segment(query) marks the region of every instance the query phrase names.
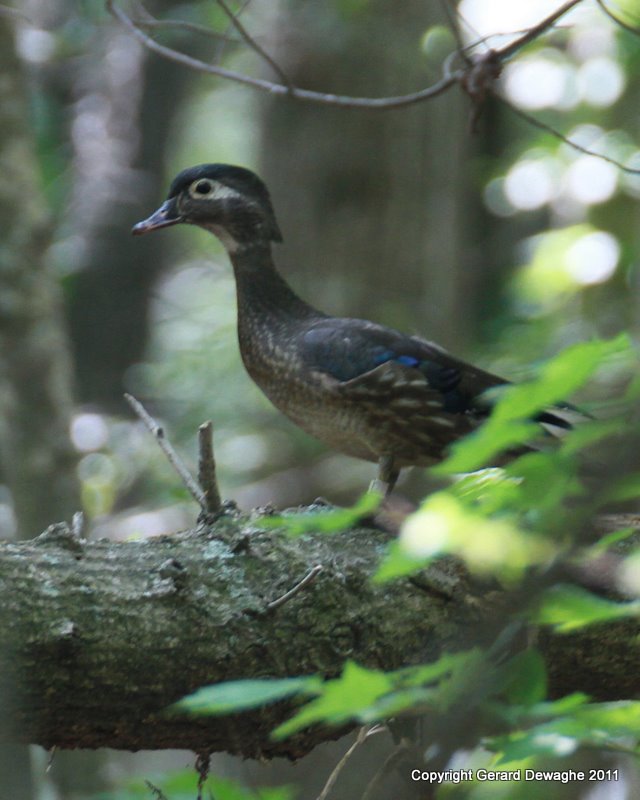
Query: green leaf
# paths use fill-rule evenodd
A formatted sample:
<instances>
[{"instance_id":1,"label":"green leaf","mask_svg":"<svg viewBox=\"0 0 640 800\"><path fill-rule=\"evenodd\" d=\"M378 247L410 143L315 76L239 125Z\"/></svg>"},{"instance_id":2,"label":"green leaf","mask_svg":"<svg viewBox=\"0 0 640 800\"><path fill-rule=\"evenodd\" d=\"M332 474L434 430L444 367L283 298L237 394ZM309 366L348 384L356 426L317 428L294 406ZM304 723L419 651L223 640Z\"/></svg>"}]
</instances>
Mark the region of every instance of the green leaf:
<instances>
[{"instance_id":1,"label":"green leaf","mask_svg":"<svg viewBox=\"0 0 640 800\"><path fill-rule=\"evenodd\" d=\"M271 736L275 739L282 739L314 723L323 723L329 725L338 725L355 718L360 720L362 712L369 708L380 698L391 690L393 686L391 676L383 672L364 668L352 661L346 661L342 676L325 682L321 696L305 705L297 714L274 730Z\"/></svg>"},{"instance_id":2,"label":"green leaf","mask_svg":"<svg viewBox=\"0 0 640 800\"><path fill-rule=\"evenodd\" d=\"M137 779L127 782L125 786L113 791L91 795L91 800L152 800L154 796L151 791L149 783L161 790L166 797L172 800L193 800L197 793L198 775L191 768L158 775L152 775L144 780ZM203 796L210 797L211 790L216 800L292 800L294 794L292 788L287 786L250 789L233 780L212 775L206 780Z\"/></svg>"},{"instance_id":3,"label":"green leaf","mask_svg":"<svg viewBox=\"0 0 640 800\"><path fill-rule=\"evenodd\" d=\"M580 746L604 747L611 746L620 747L620 739L633 738L637 744L640 734L640 701L621 701L612 703L579 703L568 709L569 713L559 716L535 725L524 731L517 731L508 735L491 739L486 742L488 748L500 753L499 763L525 759L534 756L548 756L561 757L570 755ZM543 707L549 708L552 704L539 704Z\"/></svg>"},{"instance_id":4,"label":"green leaf","mask_svg":"<svg viewBox=\"0 0 640 800\"><path fill-rule=\"evenodd\" d=\"M593 624L640 615L640 601L620 603L605 599L578 587L564 585L554 587L545 592L542 602L535 616L536 621L540 624L553 626L557 632L566 633Z\"/></svg>"},{"instance_id":5,"label":"green leaf","mask_svg":"<svg viewBox=\"0 0 640 800\"><path fill-rule=\"evenodd\" d=\"M435 661L428 664L404 668L391 674L395 683L400 686L420 686L432 683L451 673L455 669L462 669L469 671L479 663L483 657L480 648L471 648L471 649L454 653L446 653Z\"/></svg>"},{"instance_id":6,"label":"green leaf","mask_svg":"<svg viewBox=\"0 0 640 800\"><path fill-rule=\"evenodd\" d=\"M504 692L510 703L523 706L531 706L545 699L547 691L547 680L545 663L539 651L530 649L512 658L506 668Z\"/></svg>"},{"instance_id":7,"label":"green leaf","mask_svg":"<svg viewBox=\"0 0 640 800\"><path fill-rule=\"evenodd\" d=\"M519 500L522 509L535 509L538 514L549 509L556 510L566 498L579 496L584 490L576 475L576 465L573 460L565 457L560 452L531 452L521 456L504 468L507 475L522 480Z\"/></svg>"},{"instance_id":8,"label":"green leaf","mask_svg":"<svg viewBox=\"0 0 640 800\"><path fill-rule=\"evenodd\" d=\"M535 423L527 421L501 420L496 422L492 416L480 428L457 442L451 449L451 455L437 466L432 468L431 472L436 475L450 475L463 472L470 472L486 466L497 453L516 448L535 438L540 432L539 426Z\"/></svg>"},{"instance_id":9,"label":"green leaf","mask_svg":"<svg viewBox=\"0 0 640 800\"><path fill-rule=\"evenodd\" d=\"M496 454L523 444L535 438L540 434L540 426L530 421L540 412L567 399L590 378L607 359L630 350L629 339L625 334L607 341L597 340L574 345L566 349L543 366L537 379L520 384L500 387L499 396L488 421L479 429L454 445L450 456L432 471L437 474L450 474L470 471L486 465Z\"/></svg>"},{"instance_id":10,"label":"green leaf","mask_svg":"<svg viewBox=\"0 0 640 800\"><path fill-rule=\"evenodd\" d=\"M259 519L256 524L264 528L284 528L287 533L292 536L299 536L310 532L333 533L343 531L353 526L364 517L373 513L378 509L383 497L377 492L366 492L353 507L318 511L314 510L296 514L266 517Z\"/></svg>"},{"instance_id":11,"label":"green leaf","mask_svg":"<svg viewBox=\"0 0 640 800\"><path fill-rule=\"evenodd\" d=\"M481 511L484 515L488 515L511 508L516 507L520 503L522 478L517 475L509 475L503 468L486 468L462 475L449 489L450 493L465 503Z\"/></svg>"},{"instance_id":12,"label":"green leaf","mask_svg":"<svg viewBox=\"0 0 640 800\"><path fill-rule=\"evenodd\" d=\"M589 549L589 553L597 554L605 551L614 545L628 538L638 530L633 527L627 527L607 534L603 537Z\"/></svg>"},{"instance_id":13,"label":"green leaf","mask_svg":"<svg viewBox=\"0 0 640 800\"><path fill-rule=\"evenodd\" d=\"M624 502L637 499L640 495L640 473L637 472L626 475L618 480L604 492L603 502Z\"/></svg>"},{"instance_id":14,"label":"green leaf","mask_svg":"<svg viewBox=\"0 0 640 800\"><path fill-rule=\"evenodd\" d=\"M623 701L604 703L595 703L586 705L576 711L575 716L578 722L582 724L588 736L595 734L599 737L603 732L608 738L632 736L637 740L640 736L640 702L627 700Z\"/></svg>"},{"instance_id":15,"label":"green leaf","mask_svg":"<svg viewBox=\"0 0 640 800\"><path fill-rule=\"evenodd\" d=\"M237 782L227 778L211 777L206 784L207 788L211 789L213 797L217 800L292 800L294 793L292 788L287 786L277 787L266 787L255 790L246 788Z\"/></svg>"},{"instance_id":16,"label":"green leaf","mask_svg":"<svg viewBox=\"0 0 640 800\"><path fill-rule=\"evenodd\" d=\"M221 715L243 711L295 696L304 696L318 694L322 685L321 679L315 676L282 679L242 680L225 682L202 688L170 706L171 712L184 712L195 715Z\"/></svg>"},{"instance_id":17,"label":"green leaf","mask_svg":"<svg viewBox=\"0 0 640 800\"><path fill-rule=\"evenodd\" d=\"M635 403L640 397L640 375L636 374L629 382L625 391L623 400L629 403Z\"/></svg>"},{"instance_id":18,"label":"green leaf","mask_svg":"<svg viewBox=\"0 0 640 800\"><path fill-rule=\"evenodd\" d=\"M506 581L516 581L529 566L545 562L554 555L556 545L548 539L521 530L513 519L506 515L489 518L469 508L450 492L444 491L429 496L419 510L408 518L403 525L399 540L395 543L376 576L376 580L381 581L415 570L426 563L428 559L444 554L452 554L463 558L471 571L483 575L494 574Z\"/></svg>"},{"instance_id":19,"label":"green leaf","mask_svg":"<svg viewBox=\"0 0 640 800\"><path fill-rule=\"evenodd\" d=\"M596 444L605 439L619 434L624 431L628 431L629 426L626 419L619 417L614 419L602 420L593 420L580 425L565 434L562 441L561 450L566 455L572 455Z\"/></svg>"},{"instance_id":20,"label":"green leaf","mask_svg":"<svg viewBox=\"0 0 640 800\"><path fill-rule=\"evenodd\" d=\"M373 583L383 583L393 579L412 574L425 567L433 560L433 556L415 556L408 552L406 550L399 541L393 541L389 544L385 556L376 573L373 577Z\"/></svg>"}]
</instances>

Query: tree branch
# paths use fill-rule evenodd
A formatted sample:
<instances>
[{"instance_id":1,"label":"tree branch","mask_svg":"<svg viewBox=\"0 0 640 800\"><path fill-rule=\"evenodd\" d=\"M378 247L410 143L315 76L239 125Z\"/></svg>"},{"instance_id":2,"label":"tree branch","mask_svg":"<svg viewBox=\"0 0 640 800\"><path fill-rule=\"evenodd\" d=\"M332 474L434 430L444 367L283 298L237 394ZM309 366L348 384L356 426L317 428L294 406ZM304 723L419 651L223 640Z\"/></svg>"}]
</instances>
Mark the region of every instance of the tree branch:
<instances>
[{"instance_id":1,"label":"tree branch","mask_svg":"<svg viewBox=\"0 0 640 800\"><path fill-rule=\"evenodd\" d=\"M531 115L512 103L499 93L493 95L515 114L520 117L529 124L553 136L574 150L588 156L597 158L611 164L621 171L632 175L636 175L640 174L640 169L629 167L617 160L605 154L596 152L579 144L579 143L572 140L553 127Z\"/></svg>"},{"instance_id":2,"label":"tree branch","mask_svg":"<svg viewBox=\"0 0 640 800\"><path fill-rule=\"evenodd\" d=\"M106 0L106 6L109 12L123 24L145 47L167 59L198 72L215 75L277 95L287 95L299 100L328 105L354 108L391 109L410 105L442 94L460 79L462 72L455 72L444 77L437 83L422 90L404 95L380 98L354 97L317 92L253 77L216 65L209 64L167 47L160 44L140 30L126 13L111 0Z\"/></svg>"},{"instance_id":3,"label":"tree branch","mask_svg":"<svg viewBox=\"0 0 640 800\"><path fill-rule=\"evenodd\" d=\"M280 756L299 758L320 743L346 732L314 727L285 742L273 742L268 734L292 712L292 705L283 702L241 715L190 718L166 713L166 707L200 687L226 680L318 674L335 677L348 657L370 668L389 670L433 660L443 651L489 643L495 638L495 618L510 613L512 596L493 587L471 583L461 566L452 560L441 561L431 570L381 586L370 582L390 534L362 527L336 535L310 534L294 539L279 531L263 531L252 516L226 516L210 526L171 536L119 543L78 540L65 525L54 525L34 541L0 546L0 675L14 688L15 704L7 715L15 739L45 746L130 749L187 748L200 753L225 751L253 758ZM541 636L549 665L552 695L581 690L601 699L628 697L640 692L638 621L628 620L618 625L596 626L573 636ZM269 610L269 599L284 595L297 578L321 563L323 571L279 608ZM445 576L450 591L445 594L434 585Z\"/></svg>"},{"instance_id":4,"label":"tree branch","mask_svg":"<svg viewBox=\"0 0 640 800\"><path fill-rule=\"evenodd\" d=\"M268 54L248 32L238 18L223 0L217 0L217 3L228 18L234 28L247 45L257 53L271 68L289 90L293 90L292 82L280 65Z\"/></svg>"},{"instance_id":5,"label":"tree branch","mask_svg":"<svg viewBox=\"0 0 640 800\"><path fill-rule=\"evenodd\" d=\"M204 509L208 514L215 514L219 512L222 506L217 480L216 465L213 448L213 424L210 420L198 427L199 450L198 480L203 493Z\"/></svg>"},{"instance_id":6,"label":"tree branch","mask_svg":"<svg viewBox=\"0 0 640 800\"><path fill-rule=\"evenodd\" d=\"M222 0L217 1L243 39L279 76L283 83L276 83L207 63L160 44L144 33L136 23L112 0L106 0L107 10L127 28L145 47L170 60L196 71L212 74L274 94L287 95L297 99L321 104L354 108L389 109L403 107L430 99L443 93L456 83L468 81L468 74L476 65L461 52L467 68L452 72L446 70L442 79L435 84L422 90L404 95L376 98L356 97L324 93L303 89L292 84L284 71L276 61L263 50ZM519 39L504 48L490 51L491 61L501 64L529 43L554 26L557 20L583 0L569 0L564 4L522 35Z\"/></svg>"},{"instance_id":7,"label":"tree branch","mask_svg":"<svg viewBox=\"0 0 640 800\"><path fill-rule=\"evenodd\" d=\"M174 19L157 19L139 2L139 7L145 18L132 18L133 24L141 28L165 30L181 30L203 36L220 41L239 44L240 40L223 33L219 33L203 25L186 21Z\"/></svg>"},{"instance_id":8,"label":"tree branch","mask_svg":"<svg viewBox=\"0 0 640 800\"><path fill-rule=\"evenodd\" d=\"M207 511L208 501L203 490L199 487L182 459L165 437L164 429L153 418L136 398L125 392L124 397L126 401L154 437L167 459L179 475L187 489L203 511Z\"/></svg>"},{"instance_id":9,"label":"tree branch","mask_svg":"<svg viewBox=\"0 0 640 800\"><path fill-rule=\"evenodd\" d=\"M106 0L106 8L147 48L167 59L196 71L214 75L245 84L269 93L288 96L299 100L340 107L379 110L399 108L425 101L440 95L458 82L474 101L472 116L472 131L479 116L482 105L489 91L530 124L549 133L577 151L608 162L627 174L640 174L640 170L626 166L613 158L585 148L570 139L551 126L530 115L505 99L494 88L503 64L527 45L554 27L559 19L583 1L569 0L530 29L525 30L516 40L503 48L491 49L479 56L472 57L467 54L477 45L463 46L458 39L458 47L444 62L442 79L435 84L422 90L402 95L377 98L357 97L317 92L296 87L282 68L254 39L223 0L216 0L244 42L277 73L283 83L277 83L229 70L217 64L209 64L162 45L143 32L140 26L148 26L148 22L140 22L131 18L112 0ZM615 23L636 34L640 32L627 25L612 14L602 0L598 0L599 6ZM459 70L451 71L451 62L458 56L464 64ZM444 6L456 32L446 0ZM197 25L198 33L203 31Z\"/></svg>"},{"instance_id":10,"label":"tree branch","mask_svg":"<svg viewBox=\"0 0 640 800\"><path fill-rule=\"evenodd\" d=\"M518 52L541 35L554 26L556 21L577 5L583 0L569 0L537 24L528 30L519 38L512 43L499 50L500 60L503 62Z\"/></svg>"}]
</instances>

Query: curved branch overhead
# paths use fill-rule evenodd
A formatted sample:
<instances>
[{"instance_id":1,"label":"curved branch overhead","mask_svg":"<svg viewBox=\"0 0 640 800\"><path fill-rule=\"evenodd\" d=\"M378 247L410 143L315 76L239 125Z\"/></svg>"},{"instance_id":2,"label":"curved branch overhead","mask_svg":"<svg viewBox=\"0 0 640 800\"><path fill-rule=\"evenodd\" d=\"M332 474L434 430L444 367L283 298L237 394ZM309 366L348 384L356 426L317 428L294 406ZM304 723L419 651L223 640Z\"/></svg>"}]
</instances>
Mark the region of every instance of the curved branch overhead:
<instances>
[{"instance_id":1,"label":"curved branch overhead","mask_svg":"<svg viewBox=\"0 0 640 800\"><path fill-rule=\"evenodd\" d=\"M198 72L214 75L259 89L275 95L283 95L299 100L313 102L321 104L354 108L387 109L403 107L437 96L447 90L461 78L462 72L447 73L442 79L431 86L419 91L398 96L378 98L354 97L318 92L254 77L228 69L216 64L210 64L160 44L143 32L137 24L112 0L106 0L107 9L146 47L161 56Z\"/></svg>"},{"instance_id":2,"label":"curved branch overhead","mask_svg":"<svg viewBox=\"0 0 640 800\"><path fill-rule=\"evenodd\" d=\"M112 0L106 0L107 9L144 47L166 59L195 71L237 82L272 94L300 101L344 108L371 110L389 110L407 107L439 96L458 83L469 96L473 104L471 121L473 130L487 96L492 94L531 125L545 131L576 151L610 163L625 174L640 175L640 169L630 167L610 156L584 147L550 125L525 112L506 98L495 86L503 64L540 36L553 29L559 19L584 0L569 0L503 48L490 49L471 58L466 51L475 48L478 44L452 52L443 64L443 77L431 85L420 90L400 95L380 97L362 97L320 92L302 88L291 83L285 71L257 42L240 22L223 0L217 1L244 42L279 76L281 83L255 77L203 61L161 44L144 32L143 27L184 27L186 23L151 19L133 20ZM602 2L597 3L614 23L636 35L640 33L610 13ZM461 69L452 71L449 63L459 56L464 65ZM191 30L203 33L201 26L190 26Z\"/></svg>"}]
</instances>

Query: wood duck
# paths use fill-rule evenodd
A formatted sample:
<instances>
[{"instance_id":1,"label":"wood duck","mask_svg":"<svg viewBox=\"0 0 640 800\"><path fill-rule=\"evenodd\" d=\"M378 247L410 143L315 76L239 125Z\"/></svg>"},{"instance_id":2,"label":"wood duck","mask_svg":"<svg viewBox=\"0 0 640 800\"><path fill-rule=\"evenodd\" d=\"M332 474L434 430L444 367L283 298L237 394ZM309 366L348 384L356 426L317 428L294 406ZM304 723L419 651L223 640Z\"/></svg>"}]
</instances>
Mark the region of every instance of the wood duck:
<instances>
[{"instance_id":1,"label":"wood duck","mask_svg":"<svg viewBox=\"0 0 640 800\"><path fill-rule=\"evenodd\" d=\"M490 414L491 406L482 393L507 381L455 358L437 345L366 320L331 317L313 308L297 296L274 267L270 245L282 240L267 188L255 174L245 168L221 164L204 164L181 171L172 183L166 200L151 216L133 227L132 234L139 235L180 223L197 225L213 233L226 249L234 269L237 289L238 334L241 355L248 373L273 404L301 428L341 453L378 463L377 488L385 492L392 490L402 467L429 466L444 458L451 444L478 426ZM544 411L536 421L560 428L571 427L561 415Z\"/></svg>"}]
</instances>

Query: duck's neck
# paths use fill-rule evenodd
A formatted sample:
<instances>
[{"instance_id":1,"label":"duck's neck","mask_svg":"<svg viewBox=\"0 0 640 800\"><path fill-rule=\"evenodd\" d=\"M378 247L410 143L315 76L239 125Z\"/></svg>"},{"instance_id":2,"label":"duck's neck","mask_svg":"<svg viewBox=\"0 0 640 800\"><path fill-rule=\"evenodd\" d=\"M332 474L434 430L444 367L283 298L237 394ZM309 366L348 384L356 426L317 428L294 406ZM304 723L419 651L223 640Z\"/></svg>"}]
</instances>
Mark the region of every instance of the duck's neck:
<instances>
[{"instance_id":1,"label":"duck's neck","mask_svg":"<svg viewBox=\"0 0 640 800\"><path fill-rule=\"evenodd\" d=\"M277 271L273 262L270 243L262 242L248 247L244 247L229 253L234 270L236 282L239 318L257 315L271 318L275 323L275 319L307 319L312 316L324 316L299 298Z\"/></svg>"}]
</instances>

